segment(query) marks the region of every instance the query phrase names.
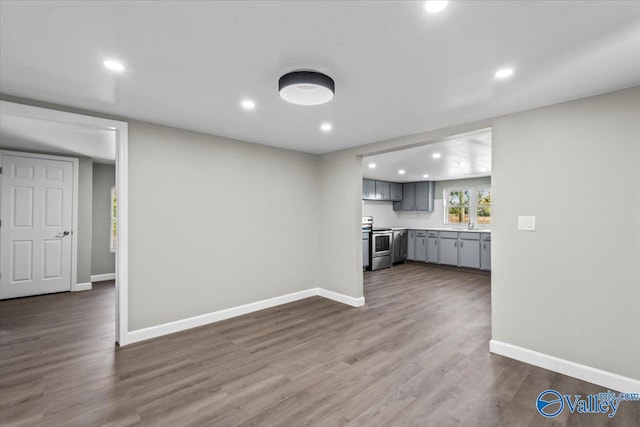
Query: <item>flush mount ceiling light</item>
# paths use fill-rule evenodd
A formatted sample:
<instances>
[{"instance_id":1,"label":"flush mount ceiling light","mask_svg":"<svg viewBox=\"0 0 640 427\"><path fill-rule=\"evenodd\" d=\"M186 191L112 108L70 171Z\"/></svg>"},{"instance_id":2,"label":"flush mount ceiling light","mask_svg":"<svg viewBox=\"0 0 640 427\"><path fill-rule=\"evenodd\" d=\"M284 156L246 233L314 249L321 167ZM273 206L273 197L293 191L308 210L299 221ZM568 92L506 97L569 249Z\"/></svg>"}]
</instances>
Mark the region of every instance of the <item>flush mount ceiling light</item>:
<instances>
[{"instance_id":1,"label":"flush mount ceiling light","mask_svg":"<svg viewBox=\"0 0 640 427\"><path fill-rule=\"evenodd\" d=\"M371 163L367 166L371 169L373 169L377 166L376 165L375 163Z\"/></svg>"},{"instance_id":2,"label":"flush mount ceiling light","mask_svg":"<svg viewBox=\"0 0 640 427\"><path fill-rule=\"evenodd\" d=\"M504 79L509 77L513 75L514 71L512 68L503 68L495 72L494 77L498 79Z\"/></svg>"},{"instance_id":3,"label":"flush mount ceiling light","mask_svg":"<svg viewBox=\"0 0 640 427\"><path fill-rule=\"evenodd\" d=\"M329 123L323 123L321 126L321 130L325 132L330 132L332 129L332 125Z\"/></svg>"},{"instance_id":4,"label":"flush mount ceiling light","mask_svg":"<svg viewBox=\"0 0 640 427\"><path fill-rule=\"evenodd\" d=\"M398 174L403 175L407 172L406 171L402 169L398 171Z\"/></svg>"},{"instance_id":5,"label":"flush mount ceiling light","mask_svg":"<svg viewBox=\"0 0 640 427\"><path fill-rule=\"evenodd\" d=\"M426 1L424 6L425 10L429 13L436 13L440 12L446 8L448 1L446 0L430 0Z\"/></svg>"},{"instance_id":6,"label":"flush mount ceiling light","mask_svg":"<svg viewBox=\"0 0 640 427\"><path fill-rule=\"evenodd\" d=\"M441 154L439 153L435 153L431 156L435 159L437 159L441 158Z\"/></svg>"},{"instance_id":7,"label":"flush mount ceiling light","mask_svg":"<svg viewBox=\"0 0 640 427\"><path fill-rule=\"evenodd\" d=\"M423 174L423 178L427 178L430 176L427 174Z\"/></svg>"},{"instance_id":8,"label":"flush mount ceiling light","mask_svg":"<svg viewBox=\"0 0 640 427\"><path fill-rule=\"evenodd\" d=\"M255 108L256 107L255 102L249 99L246 99L241 102L242 107L247 110L251 110Z\"/></svg>"},{"instance_id":9,"label":"flush mount ceiling light","mask_svg":"<svg viewBox=\"0 0 640 427\"><path fill-rule=\"evenodd\" d=\"M124 71L125 68L123 64L117 61L111 60L106 60L102 63L106 68L111 70L114 71L120 72Z\"/></svg>"},{"instance_id":10,"label":"flush mount ceiling light","mask_svg":"<svg viewBox=\"0 0 640 427\"><path fill-rule=\"evenodd\" d=\"M319 105L330 101L334 97L335 89L335 84L332 78L319 72L311 71L295 71L283 75L279 80L279 93L282 98L288 102L300 105Z\"/></svg>"}]
</instances>

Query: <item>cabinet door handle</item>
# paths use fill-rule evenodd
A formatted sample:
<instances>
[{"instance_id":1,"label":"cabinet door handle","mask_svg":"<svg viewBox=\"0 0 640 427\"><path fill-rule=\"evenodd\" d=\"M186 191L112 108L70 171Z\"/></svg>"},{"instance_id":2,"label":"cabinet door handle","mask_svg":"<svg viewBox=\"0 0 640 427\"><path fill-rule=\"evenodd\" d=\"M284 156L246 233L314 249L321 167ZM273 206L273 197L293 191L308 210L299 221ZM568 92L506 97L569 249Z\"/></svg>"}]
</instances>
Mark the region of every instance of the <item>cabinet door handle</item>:
<instances>
[{"instance_id":1,"label":"cabinet door handle","mask_svg":"<svg viewBox=\"0 0 640 427\"><path fill-rule=\"evenodd\" d=\"M487 243L483 244L483 249L486 249L486 244Z\"/></svg>"},{"instance_id":2,"label":"cabinet door handle","mask_svg":"<svg viewBox=\"0 0 640 427\"><path fill-rule=\"evenodd\" d=\"M437 246L437 240L434 240L434 245Z\"/></svg>"},{"instance_id":3,"label":"cabinet door handle","mask_svg":"<svg viewBox=\"0 0 640 427\"><path fill-rule=\"evenodd\" d=\"M459 242L461 243L460 246L461 247L463 247L463 242Z\"/></svg>"},{"instance_id":4,"label":"cabinet door handle","mask_svg":"<svg viewBox=\"0 0 640 427\"><path fill-rule=\"evenodd\" d=\"M454 242L454 247L457 247L457 242Z\"/></svg>"}]
</instances>

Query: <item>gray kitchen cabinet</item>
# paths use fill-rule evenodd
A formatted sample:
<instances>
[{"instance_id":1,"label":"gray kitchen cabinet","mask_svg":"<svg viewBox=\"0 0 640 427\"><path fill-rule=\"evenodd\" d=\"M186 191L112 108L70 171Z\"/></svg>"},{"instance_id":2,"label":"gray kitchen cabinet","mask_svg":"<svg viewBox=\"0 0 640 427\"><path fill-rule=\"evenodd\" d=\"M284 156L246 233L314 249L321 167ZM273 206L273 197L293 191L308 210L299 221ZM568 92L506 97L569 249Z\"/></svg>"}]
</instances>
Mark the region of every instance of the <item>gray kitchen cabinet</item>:
<instances>
[{"instance_id":1,"label":"gray kitchen cabinet","mask_svg":"<svg viewBox=\"0 0 640 427\"><path fill-rule=\"evenodd\" d=\"M389 200L390 198L390 184L389 182L381 181L375 181L375 199L378 200Z\"/></svg>"},{"instance_id":2,"label":"gray kitchen cabinet","mask_svg":"<svg viewBox=\"0 0 640 427\"><path fill-rule=\"evenodd\" d=\"M415 249L416 261L420 261L425 262L427 261L427 238L426 231L420 231L416 231L415 242L416 247Z\"/></svg>"},{"instance_id":3,"label":"gray kitchen cabinet","mask_svg":"<svg viewBox=\"0 0 640 427\"><path fill-rule=\"evenodd\" d=\"M412 261L416 261L415 250L415 230L409 230L408 232L407 245L407 259Z\"/></svg>"},{"instance_id":4,"label":"gray kitchen cabinet","mask_svg":"<svg viewBox=\"0 0 640 427\"><path fill-rule=\"evenodd\" d=\"M480 237L479 233L459 232L459 266L463 267L476 268L476 269L480 268Z\"/></svg>"},{"instance_id":5,"label":"gray kitchen cabinet","mask_svg":"<svg viewBox=\"0 0 640 427\"><path fill-rule=\"evenodd\" d=\"M406 211L410 211L415 210L415 183L404 183L403 186L403 196L402 200L399 204L400 209L395 209L397 210ZM394 203L394 210L396 206Z\"/></svg>"},{"instance_id":6,"label":"gray kitchen cabinet","mask_svg":"<svg viewBox=\"0 0 640 427\"><path fill-rule=\"evenodd\" d=\"M393 209L396 211L433 211L434 207L435 187L435 182L431 181L423 181L419 182L402 184L402 202L394 202Z\"/></svg>"},{"instance_id":7,"label":"gray kitchen cabinet","mask_svg":"<svg viewBox=\"0 0 640 427\"><path fill-rule=\"evenodd\" d=\"M364 179L363 180L363 188L362 199L369 200L374 200L376 195L376 184L374 180Z\"/></svg>"},{"instance_id":8,"label":"gray kitchen cabinet","mask_svg":"<svg viewBox=\"0 0 640 427\"><path fill-rule=\"evenodd\" d=\"M432 263L438 263L439 261L438 231L427 231L427 262Z\"/></svg>"},{"instance_id":9,"label":"gray kitchen cabinet","mask_svg":"<svg viewBox=\"0 0 640 427\"><path fill-rule=\"evenodd\" d=\"M393 201L397 202L402 201L403 197L403 185L400 183L389 183L390 185L390 199Z\"/></svg>"},{"instance_id":10,"label":"gray kitchen cabinet","mask_svg":"<svg viewBox=\"0 0 640 427\"><path fill-rule=\"evenodd\" d=\"M481 236L480 259L480 269L483 270L487 270L487 271L491 270L491 234L487 233L482 233Z\"/></svg>"},{"instance_id":11,"label":"gray kitchen cabinet","mask_svg":"<svg viewBox=\"0 0 640 427\"><path fill-rule=\"evenodd\" d=\"M439 245L439 262L442 264L458 266L458 232L440 232Z\"/></svg>"},{"instance_id":12,"label":"gray kitchen cabinet","mask_svg":"<svg viewBox=\"0 0 640 427\"><path fill-rule=\"evenodd\" d=\"M402 229L400 230L394 230L393 233L393 242L392 240L393 248L392 253L393 263L398 263L407 261L408 241L408 233L406 229Z\"/></svg>"},{"instance_id":13,"label":"gray kitchen cabinet","mask_svg":"<svg viewBox=\"0 0 640 427\"><path fill-rule=\"evenodd\" d=\"M369 267L369 262L370 240L370 234L367 232L363 232L362 235L362 248L363 264L363 268L366 268L365 269Z\"/></svg>"},{"instance_id":14,"label":"gray kitchen cabinet","mask_svg":"<svg viewBox=\"0 0 640 427\"><path fill-rule=\"evenodd\" d=\"M415 204L415 210L420 211L433 211L434 207L435 186L435 182L431 181L425 181L421 182L415 182L415 192L414 196Z\"/></svg>"}]
</instances>

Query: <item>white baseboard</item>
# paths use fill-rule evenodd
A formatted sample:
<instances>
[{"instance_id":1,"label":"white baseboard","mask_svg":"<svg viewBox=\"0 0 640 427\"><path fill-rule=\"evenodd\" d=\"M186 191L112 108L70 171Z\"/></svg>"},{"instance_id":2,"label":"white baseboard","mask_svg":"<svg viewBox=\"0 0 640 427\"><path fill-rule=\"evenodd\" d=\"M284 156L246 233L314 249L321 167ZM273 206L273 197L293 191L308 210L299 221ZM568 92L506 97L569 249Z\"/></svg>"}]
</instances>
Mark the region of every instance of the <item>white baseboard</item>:
<instances>
[{"instance_id":1,"label":"white baseboard","mask_svg":"<svg viewBox=\"0 0 640 427\"><path fill-rule=\"evenodd\" d=\"M110 273L106 274L92 275L90 277L91 282L95 282L106 281L115 280L115 273Z\"/></svg>"},{"instance_id":2,"label":"white baseboard","mask_svg":"<svg viewBox=\"0 0 640 427\"><path fill-rule=\"evenodd\" d=\"M364 305L365 301L364 297L357 298L338 293L321 288L316 288L317 292L317 295L332 300L355 307L360 307Z\"/></svg>"},{"instance_id":3,"label":"white baseboard","mask_svg":"<svg viewBox=\"0 0 640 427\"><path fill-rule=\"evenodd\" d=\"M319 288L311 288L305 290L272 298L234 307L189 318L128 332L125 337L121 337L120 347L126 345L145 340L193 328L239 316L280 305L296 301L315 296L320 296L356 307L364 305L364 297L356 298Z\"/></svg>"},{"instance_id":4,"label":"white baseboard","mask_svg":"<svg viewBox=\"0 0 640 427\"><path fill-rule=\"evenodd\" d=\"M77 283L74 288L73 291L82 291L91 290L92 288L92 283L88 282L89 283Z\"/></svg>"},{"instance_id":5,"label":"white baseboard","mask_svg":"<svg viewBox=\"0 0 640 427\"><path fill-rule=\"evenodd\" d=\"M640 391L640 381L613 373L552 356L514 345L494 340L490 340L490 349L491 352L559 373L566 375L616 391L631 393L636 393Z\"/></svg>"}]
</instances>

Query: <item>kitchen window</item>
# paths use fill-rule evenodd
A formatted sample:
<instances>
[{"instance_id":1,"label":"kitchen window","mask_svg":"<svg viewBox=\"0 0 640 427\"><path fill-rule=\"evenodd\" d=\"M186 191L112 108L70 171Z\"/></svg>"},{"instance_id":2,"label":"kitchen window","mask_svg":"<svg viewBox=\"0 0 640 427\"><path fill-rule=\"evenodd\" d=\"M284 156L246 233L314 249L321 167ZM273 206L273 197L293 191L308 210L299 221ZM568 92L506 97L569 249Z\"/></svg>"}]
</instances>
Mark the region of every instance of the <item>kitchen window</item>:
<instances>
[{"instance_id":1,"label":"kitchen window","mask_svg":"<svg viewBox=\"0 0 640 427\"><path fill-rule=\"evenodd\" d=\"M444 223L447 224L467 224L471 222L479 224L487 225L491 223L491 187L473 187L471 188L457 188L445 189L444 197L446 205Z\"/></svg>"}]
</instances>

